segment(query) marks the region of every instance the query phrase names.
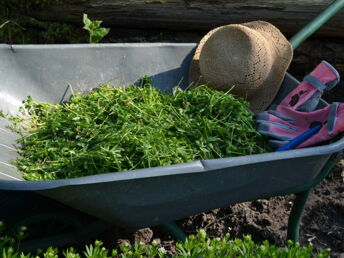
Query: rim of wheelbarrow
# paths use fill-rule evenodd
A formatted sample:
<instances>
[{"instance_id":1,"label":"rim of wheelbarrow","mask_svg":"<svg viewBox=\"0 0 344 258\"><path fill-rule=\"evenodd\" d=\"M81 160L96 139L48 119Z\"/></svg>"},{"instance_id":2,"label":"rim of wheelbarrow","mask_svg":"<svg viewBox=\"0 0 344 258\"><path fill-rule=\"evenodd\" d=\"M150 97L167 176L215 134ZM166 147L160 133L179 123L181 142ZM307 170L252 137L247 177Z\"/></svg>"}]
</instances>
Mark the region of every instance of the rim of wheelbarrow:
<instances>
[{"instance_id":1,"label":"rim of wheelbarrow","mask_svg":"<svg viewBox=\"0 0 344 258\"><path fill-rule=\"evenodd\" d=\"M157 47L162 46L162 47L167 46L197 46L197 43L184 43L160 42L156 42L148 43L150 42L146 42L144 43L94 43L92 44L88 43L66 44L26 44L22 45L18 44L6 44L0 43L0 47L2 48L11 49L52 49L57 48L55 49L72 48L98 48L100 47L105 48L107 47L112 48L113 46L134 47L149 47L153 46Z\"/></svg>"},{"instance_id":2,"label":"rim of wheelbarrow","mask_svg":"<svg viewBox=\"0 0 344 258\"><path fill-rule=\"evenodd\" d=\"M10 181L0 180L0 190L15 190L19 191L38 190L44 190L56 188L64 186L92 184L103 183L115 181L122 181L175 175L199 173L202 173L214 170L234 167L242 165L262 163L265 162L289 159L294 158L303 158L313 156L322 156L340 152L344 147L344 136L343 138L333 143L321 146L278 152L274 152L262 154L258 154L235 157L206 160L202 160L179 164L165 166L139 169L121 172L117 172L67 179L43 181L26 181L23 179L16 179L19 181Z\"/></svg>"}]
</instances>

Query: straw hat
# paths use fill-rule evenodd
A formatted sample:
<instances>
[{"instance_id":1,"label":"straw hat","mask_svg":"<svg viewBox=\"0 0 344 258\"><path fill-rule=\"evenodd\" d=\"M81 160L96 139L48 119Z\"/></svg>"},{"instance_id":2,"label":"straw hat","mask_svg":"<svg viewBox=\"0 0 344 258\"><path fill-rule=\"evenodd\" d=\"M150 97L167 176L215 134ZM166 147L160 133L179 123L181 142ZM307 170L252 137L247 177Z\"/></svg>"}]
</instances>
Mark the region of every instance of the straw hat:
<instances>
[{"instance_id":1,"label":"straw hat","mask_svg":"<svg viewBox=\"0 0 344 258\"><path fill-rule=\"evenodd\" d=\"M291 61L293 53L291 45L278 29L270 23L262 21L255 21L247 23L228 25L216 28L211 31L203 37L198 46L190 66L189 77L189 82L196 86L202 84L207 83L209 87L219 90L226 91L232 89L231 93L244 98L250 102L250 109L254 112L260 112L265 110L271 103L277 94L284 77L286 71Z\"/></svg>"}]
</instances>

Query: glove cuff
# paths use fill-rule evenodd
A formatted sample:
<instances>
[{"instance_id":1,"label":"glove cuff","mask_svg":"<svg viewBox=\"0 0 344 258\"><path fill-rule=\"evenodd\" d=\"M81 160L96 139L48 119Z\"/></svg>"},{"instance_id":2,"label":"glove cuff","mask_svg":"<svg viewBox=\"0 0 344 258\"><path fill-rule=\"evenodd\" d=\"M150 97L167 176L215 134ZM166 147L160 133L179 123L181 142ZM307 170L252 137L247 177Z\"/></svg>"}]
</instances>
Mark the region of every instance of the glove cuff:
<instances>
[{"instance_id":1,"label":"glove cuff","mask_svg":"<svg viewBox=\"0 0 344 258\"><path fill-rule=\"evenodd\" d=\"M326 91L330 90L337 85L340 79L340 76L337 70L330 64L326 61L323 60L310 74L306 76L304 80L308 83L309 83L320 91ZM308 82L309 78L311 78L312 79ZM307 79L308 76L308 81Z\"/></svg>"}]
</instances>

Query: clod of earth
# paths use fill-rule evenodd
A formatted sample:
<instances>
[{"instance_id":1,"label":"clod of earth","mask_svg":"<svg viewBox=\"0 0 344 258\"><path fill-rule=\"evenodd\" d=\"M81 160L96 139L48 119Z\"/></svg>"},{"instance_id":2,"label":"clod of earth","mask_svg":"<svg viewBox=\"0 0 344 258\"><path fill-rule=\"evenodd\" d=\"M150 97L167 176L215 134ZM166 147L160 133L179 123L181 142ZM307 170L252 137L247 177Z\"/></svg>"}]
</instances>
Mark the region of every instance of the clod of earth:
<instances>
[{"instance_id":1,"label":"clod of earth","mask_svg":"<svg viewBox=\"0 0 344 258\"><path fill-rule=\"evenodd\" d=\"M266 152L265 145L265 138L256 131L252 113L248 110L248 103L242 99L235 98L229 93L225 93L213 90L204 85L192 90L182 90L176 87L172 94L165 92L160 92L147 81L140 86L131 86L124 88L112 88L106 85L86 94L75 94L68 102L61 104L35 103L30 96L24 102L22 111L28 113L28 117L18 116L9 118L13 123L15 128L22 132L23 137L18 140L22 147L18 150L20 157L13 162L24 174L24 178L28 180L49 180L80 177L90 175L169 165L204 159L211 159L247 155Z\"/></svg>"}]
</instances>

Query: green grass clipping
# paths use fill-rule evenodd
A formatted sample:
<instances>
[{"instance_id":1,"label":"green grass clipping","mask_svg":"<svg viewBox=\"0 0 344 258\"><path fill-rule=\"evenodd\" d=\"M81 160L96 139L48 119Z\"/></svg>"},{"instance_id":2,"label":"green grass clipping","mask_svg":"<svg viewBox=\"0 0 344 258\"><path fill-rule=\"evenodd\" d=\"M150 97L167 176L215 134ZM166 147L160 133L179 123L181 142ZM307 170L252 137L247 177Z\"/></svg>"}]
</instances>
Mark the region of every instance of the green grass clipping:
<instances>
[{"instance_id":1,"label":"green grass clipping","mask_svg":"<svg viewBox=\"0 0 344 258\"><path fill-rule=\"evenodd\" d=\"M249 110L247 102L230 94L210 89L205 85L189 90L182 90L176 87L172 93L160 91L147 82L139 86L133 86L114 88L105 85L85 94L76 93L68 102L60 104L36 103L30 96L24 101L23 112L30 116L11 117L14 127L22 132L23 137L19 139L21 147L18 151L20 155L13 163L24 173L23 177L28 180L50 180L72 178L105 173L126 171L136 169L163 166L199 160L241 156L266 152L265 143L265 138L256 131L253 115Z\"/></svg>"}]
</instances>

